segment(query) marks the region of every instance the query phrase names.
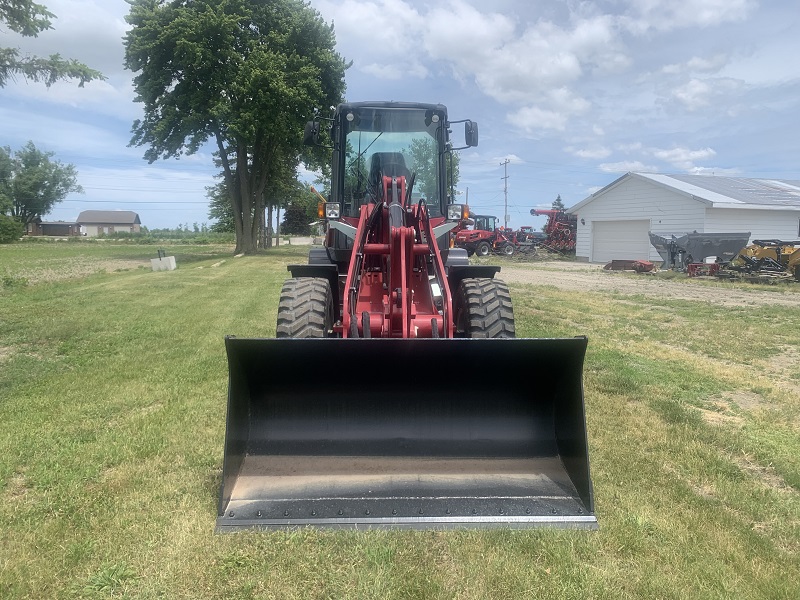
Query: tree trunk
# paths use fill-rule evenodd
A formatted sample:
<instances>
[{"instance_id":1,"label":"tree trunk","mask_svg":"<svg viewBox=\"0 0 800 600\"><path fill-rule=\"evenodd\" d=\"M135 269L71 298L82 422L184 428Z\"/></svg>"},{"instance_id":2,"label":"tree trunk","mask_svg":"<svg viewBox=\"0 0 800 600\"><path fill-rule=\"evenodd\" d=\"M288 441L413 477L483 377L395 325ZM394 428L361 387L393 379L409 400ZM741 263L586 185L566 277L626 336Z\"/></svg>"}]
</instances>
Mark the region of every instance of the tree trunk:
<instances>
[{"instance_id":1,"label":"tree trunk","mask_svg":"<svg viewBox=\"0 0 800 600\"><path fill-rule=\"evenodd\" d=\"M275 230L276 230L275 240L276 246L280 245L280 206L276 206L276 226Z\"/></svg>"},{"instance_id":2,"label":"tree trunk","mask_svg":"<svg viewBox=\"0 0 800 600\"><path fill-rule=\"evenodd\" d=\"M267 211L267 217L266 221L267 225L266 229L267 243L267 247L270 248L273 246L272 216L273 208L272 204L269 204Z\"/></svg>"}]
</instances>

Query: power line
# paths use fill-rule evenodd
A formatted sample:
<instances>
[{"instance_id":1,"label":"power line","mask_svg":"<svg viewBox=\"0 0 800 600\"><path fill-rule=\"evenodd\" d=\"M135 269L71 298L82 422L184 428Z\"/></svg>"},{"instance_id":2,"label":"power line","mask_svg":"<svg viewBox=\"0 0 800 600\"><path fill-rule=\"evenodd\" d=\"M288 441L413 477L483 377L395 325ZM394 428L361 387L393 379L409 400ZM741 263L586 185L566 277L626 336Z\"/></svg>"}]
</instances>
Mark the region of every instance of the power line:
<instances>
[{"instance_id":1,"label":"power line","mask_svg":"<svg viewBox=\"0 0 800 600\"><path fill-rule=\"evenodd\" d=\"M184 205L199 204L208 205L210 201L128 201L94 200L84 200L65 200L62 202L69 202L82 204L87 203L114 204L130 205L153 204L171 204Z\"/></svg>"}]
</instances>

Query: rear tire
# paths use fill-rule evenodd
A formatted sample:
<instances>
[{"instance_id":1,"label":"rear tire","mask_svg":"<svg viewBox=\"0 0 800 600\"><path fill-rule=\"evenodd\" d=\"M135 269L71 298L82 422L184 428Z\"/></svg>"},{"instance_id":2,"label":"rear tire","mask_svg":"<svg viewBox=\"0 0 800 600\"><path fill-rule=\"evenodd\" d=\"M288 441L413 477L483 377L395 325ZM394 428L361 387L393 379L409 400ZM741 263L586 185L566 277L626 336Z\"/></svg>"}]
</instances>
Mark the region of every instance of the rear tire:
<instances>
[{"instance_id":1,"label":"rear tire","mask_svg":"<svg viewBox=\"0 0 800 600\"><path fill-rule=\"evenodd\" d=\"M454 309L456 329L455 336L463 338L515 338L515 328L512 301L507 285L502 281L495 279L479 279L467 278L462 281L454 299Z\"/></svg>"},{"instance_id":2,"label":"rear tire","mask_svg":"<svg viewBox=\"0 0 800 600\"><path fill-rule=\"evenodd\" d=\"M318 338L333 337L333 329L334 319L332 294L328 280L323 278L293 278L285 281L281 292L277 319L276 338Z\"/></svg>"},{"instance_id":3,"label":"rear tire","mask_svg":"<svg viewBox=\"0 0 800 600\"><path fill-rule=\"evenodd\" d=\"M484 240L476 245L475 254L479 256L484 257L489 255L491 251L491 247L489 243Z\"/></svg>"}]
</instances>

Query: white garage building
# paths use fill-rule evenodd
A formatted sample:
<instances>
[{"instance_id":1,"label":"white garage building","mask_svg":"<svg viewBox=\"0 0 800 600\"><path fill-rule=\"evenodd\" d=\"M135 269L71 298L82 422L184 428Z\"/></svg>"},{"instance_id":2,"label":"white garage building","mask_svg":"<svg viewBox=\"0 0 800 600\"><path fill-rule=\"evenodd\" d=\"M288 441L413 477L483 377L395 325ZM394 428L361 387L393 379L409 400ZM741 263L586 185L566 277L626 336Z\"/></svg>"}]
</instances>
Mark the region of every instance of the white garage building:
<instances>
[{"instance_id":1,"label":"white garage building","mask_svg":"<svg viewBox=\"0 0 800 600\"><path fill-rule=\"evenodd\" d=\"M578 260L593 262L607 262L614 259L643 259L657 262L661 260L656 250L649 242L649 231L663 236L680 235L693 232L712 233L751 232L751 239L777 239L792 241L800 239L800 181L744 178L696 175L671 175L644 173L628 173L569 209L578 219L576 254Z\"/></svg>"}]
</instances>

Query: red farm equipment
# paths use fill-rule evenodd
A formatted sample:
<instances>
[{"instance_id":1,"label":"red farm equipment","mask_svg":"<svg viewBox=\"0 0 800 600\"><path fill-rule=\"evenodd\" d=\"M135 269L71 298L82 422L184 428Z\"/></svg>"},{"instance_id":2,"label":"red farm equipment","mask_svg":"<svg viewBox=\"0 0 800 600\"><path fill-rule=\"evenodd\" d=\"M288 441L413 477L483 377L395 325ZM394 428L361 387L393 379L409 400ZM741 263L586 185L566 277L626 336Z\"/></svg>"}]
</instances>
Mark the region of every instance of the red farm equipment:
<instances>
[{"instance_id":1,"label":"red farm equipment","mask_svg":"<svg viewBox=\"0 0 800 600\"><path fill-rule=\"evenodd\" d=\"M566 213L564 210L550 209L543 210L537 209L533 209L529 212L534 216L548 216L548 220L543 228L543 232L548 236L543 245L548 248L563 253L570 253L575 251L577 226L577 216Z\"/></svg>"},{"instance_id":2,"label":"red farm equipment","mask_svg":"<svg viewBox=\"0 0 800 600\"><path fill-rule=\"evenodd\" d=\"M308 264L292 265L281 293L275 339L226 337L229 371L228 415L217 530L290 528L307 525L338 528L596 527L585 425L582 374L587 338L543 339L516 338L513 309L507 285L495 277L500 267L470 264L465 249L449 248L451 231L468 215L465 205L452 204L452 159L451 122L443 105L384 102L340 104L329 120L308 122L305 143L322 145L321 124L328 122L333 149L330 198L319 207L327 227L325 246L311 249ZM463 120L467 147L477 145L477 124ZM478 364L485 377L469 376L472 365ZM497 396L497 383L502 380L503 395Z\"/></svg>"},{"instance_id":3,"label":"red farm equipment","mask_svg":"<svg viewBox=\"0 0 800 600\"><path fill-rule=\"evenodd\" d=\"M470 215L471 228L464 228L457 231L454 242L455 246L466 250L468 255L488 256L493 253L503 254L509 256L514 254L517 246L514 232L499 226L497 217L486 215Z\"/></svg>"}]
</instances>

